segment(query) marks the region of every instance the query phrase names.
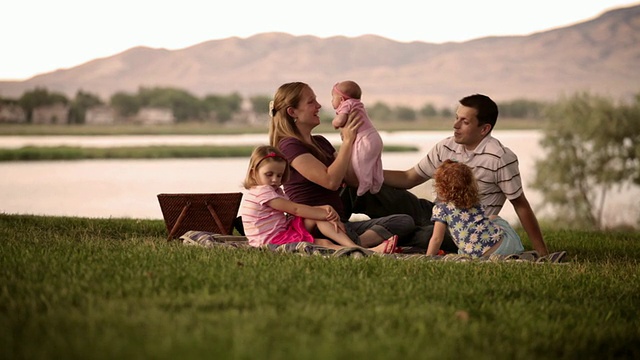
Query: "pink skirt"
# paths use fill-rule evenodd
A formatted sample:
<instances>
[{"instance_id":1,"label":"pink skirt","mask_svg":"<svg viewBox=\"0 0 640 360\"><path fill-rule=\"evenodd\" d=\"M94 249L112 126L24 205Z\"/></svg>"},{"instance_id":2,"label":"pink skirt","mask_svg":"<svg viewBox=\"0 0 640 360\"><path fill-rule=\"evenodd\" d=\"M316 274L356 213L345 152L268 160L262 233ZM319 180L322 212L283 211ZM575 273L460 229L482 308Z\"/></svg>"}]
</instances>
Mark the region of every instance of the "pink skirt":
<instances>
[{"instance_id":1,"label":"pink skirt","mask_svg":"<svg viewBox=\"0 0 640 360\"><path fill-rule=\"evenodd\" d=\"M287 229L277 234L268 243L278 245L297 242L305 242L314 243L314 239L313 237L306 228L304 224L304 219L295 215L291 220Z\"/></svg>"}]
</instances>

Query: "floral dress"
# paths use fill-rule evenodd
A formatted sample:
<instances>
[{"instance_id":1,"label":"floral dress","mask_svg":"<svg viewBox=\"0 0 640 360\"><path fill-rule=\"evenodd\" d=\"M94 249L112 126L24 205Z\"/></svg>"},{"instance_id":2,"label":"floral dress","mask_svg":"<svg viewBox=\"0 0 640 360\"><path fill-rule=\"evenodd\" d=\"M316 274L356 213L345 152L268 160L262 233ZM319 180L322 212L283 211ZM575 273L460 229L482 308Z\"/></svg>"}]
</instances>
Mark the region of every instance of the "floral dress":
<instances>
[{"instance_id":1,"label":"floral dress","mask_svg":"<svg viewBox=\"0 0 640 360\"><path fill-rule=\"evenodd\" d=\"M484 208L480 203L468 209L457 208L453 203L445 203L439 202L434 205L431 220L442 222L446 224L459 250L459 254L467 254L473 257L480 257L488 250L502 239L503 235L503 229L489 219L485 214Z\"/></svg>"}]
</instances>

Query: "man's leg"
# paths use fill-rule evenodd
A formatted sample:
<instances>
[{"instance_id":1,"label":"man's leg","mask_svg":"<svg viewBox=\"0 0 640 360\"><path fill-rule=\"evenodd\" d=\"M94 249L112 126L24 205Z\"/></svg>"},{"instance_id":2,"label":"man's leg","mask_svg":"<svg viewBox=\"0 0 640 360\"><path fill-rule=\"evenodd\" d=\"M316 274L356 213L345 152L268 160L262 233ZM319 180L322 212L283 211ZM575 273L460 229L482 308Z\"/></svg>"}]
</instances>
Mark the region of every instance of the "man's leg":
<instances>
[{"instance_id":1,"label":"man's leg","mask_svg":"<svg viewBox=\"0 0 640 360\"><path fill-rule=\"evenodd\" d=\"M399 242L399 246L407 248L407 252L412 252L419 253L426 252L433 229L433 224L431 221L432 209L434 204L428 200L419 198L407 190L393 188L386 185L383 185L379 193L374 195L367 193L360 197L356 196L356 189L346 188L342 195L345 210L348 214L355 213L361 213L365 214L371 218L377 218L397 214L406 214L412 217L416 225L416 230L411 234L407 236L400 236ZM448 232L447 232L440 248L446 252L457 252L457 248Z\"/></svg>"},{"instance_id":2,"label":"man's leg","mask_svg":"<svg viewBox=\"0 0 640 360\"><path fill-rule=\"evenodd\" d=\"M406 214L411 216L417 226L427 225L431 224L431 218L433 203L425 199L420 199L413 194L406 190L393 188L386 185L383 185L378 193L374 195L367 193L361 196L356 196L356 189L347 187L342 195L343 202L348 213L362 213L367 215L371 218L376 218L396 214Z\"/></svg>"}]
</instances>

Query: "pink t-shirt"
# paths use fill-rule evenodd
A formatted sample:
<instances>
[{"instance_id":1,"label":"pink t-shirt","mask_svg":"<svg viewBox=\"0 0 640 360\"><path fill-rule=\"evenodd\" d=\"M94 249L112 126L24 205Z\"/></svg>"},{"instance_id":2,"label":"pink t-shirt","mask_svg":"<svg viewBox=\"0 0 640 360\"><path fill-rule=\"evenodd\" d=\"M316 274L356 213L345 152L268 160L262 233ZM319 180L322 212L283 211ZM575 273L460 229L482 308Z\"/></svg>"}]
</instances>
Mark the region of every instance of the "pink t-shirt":
<instances>
[{"instance_id":1,"label":"pink t-shirt","mask_svg":"<svg viewBox=\"0 0 640 360\"><path fill-rule=\"evenodd\" d=\"M353 111L360 112L362 125L358 129L359 134L365 130L370 129L374 127L371 121L368 116L363 103L358 99L348 99L341 102L341 103L336 110L337 115L343 114L347 115ZM343 122L340 123L335 121L331 123L334 127L339 128L344 126L346 122L346 117Z\"/></svg>"},{"instance_id":2,"label":"pink t-shirt","mask_svg":"<svg viewBox=\"0 0 640 360\"><path fill-rule=\"evenodd\" d=\"M269 185L259 185L250 189L244 198L241 213L245 234L250 245L258 247L269 243L271 239L281 232L288 228L290 219L283 212L272 208L265 203L276 198L283 198L288 199L281 188L275 188Z\"/></svg>"}]
</instances>

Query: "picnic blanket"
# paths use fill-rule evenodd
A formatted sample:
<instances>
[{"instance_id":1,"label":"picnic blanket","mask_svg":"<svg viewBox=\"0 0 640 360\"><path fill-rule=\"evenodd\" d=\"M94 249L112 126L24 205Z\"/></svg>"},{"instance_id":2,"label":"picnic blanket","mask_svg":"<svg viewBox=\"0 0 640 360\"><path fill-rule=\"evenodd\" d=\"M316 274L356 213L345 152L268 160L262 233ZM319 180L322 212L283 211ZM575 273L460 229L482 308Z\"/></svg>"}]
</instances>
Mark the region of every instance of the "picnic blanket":
<instances>
[{"instance_id":1,"label":"picnic blanket","mask_svg":"<svg viewBox=\"0 0 640 360\"><path fill-rule=\"evenodd\" d=\"M420 254L404 254L400 253L388 254L380 254L368 249L357 247L344 248L337 250L327 248L319 245L303 242L292 243L280 245L269 244L258 248L249 245L244 236L223 235L202 231L188 231L179 238L184 245L211 248L220 247L261 249L278 252L298 254L308 256L343 257L358 258L372 256L379 256L403 260L414 259L433 261L466 262L516 262L539 263L562 263L566 256L566 251L555 252L541 257L536 251L526 251L520 254L504 255L492 254L486 257L473 258L468 255L451 253L443 255L431 256Z\"/></svg>"}]
</instances>

